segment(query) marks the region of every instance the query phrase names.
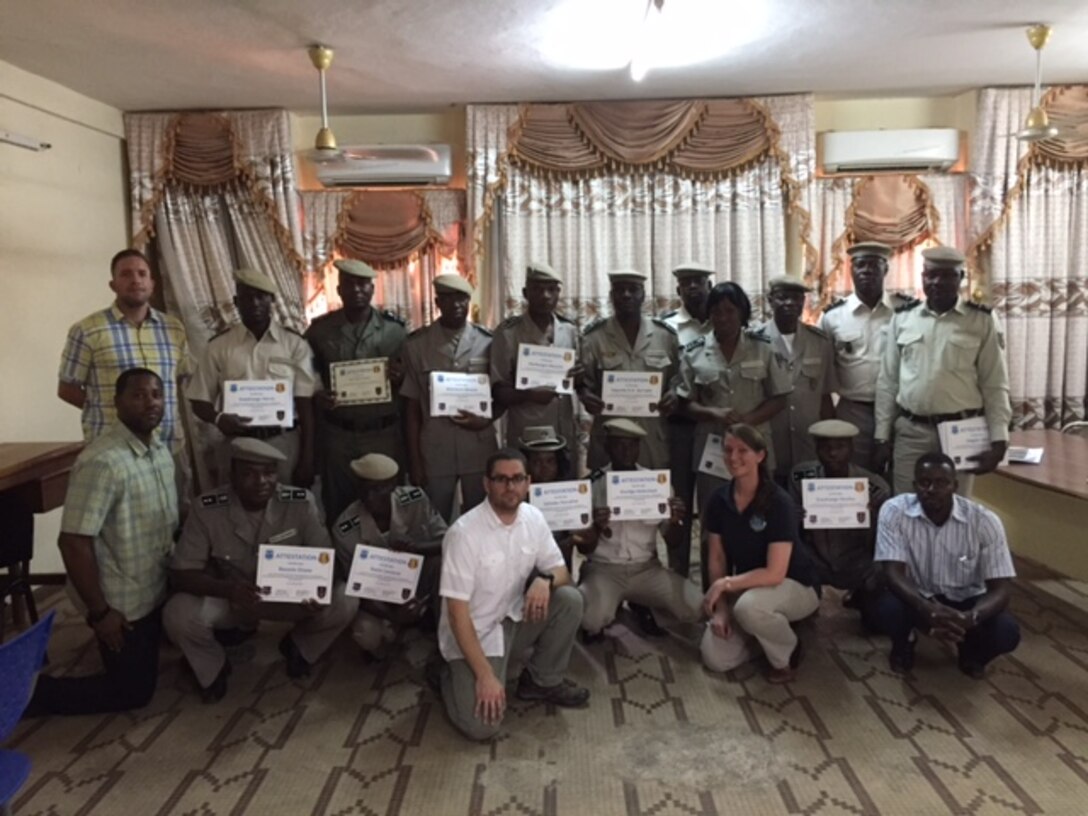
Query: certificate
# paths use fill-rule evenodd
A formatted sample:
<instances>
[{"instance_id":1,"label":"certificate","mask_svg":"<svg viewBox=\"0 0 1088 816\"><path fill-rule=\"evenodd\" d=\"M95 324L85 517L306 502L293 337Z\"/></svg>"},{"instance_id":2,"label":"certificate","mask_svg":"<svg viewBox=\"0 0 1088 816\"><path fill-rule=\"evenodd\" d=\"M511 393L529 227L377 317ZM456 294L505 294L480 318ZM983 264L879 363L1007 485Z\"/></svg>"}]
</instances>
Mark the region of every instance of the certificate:
<instances>
[{"instance_id":1,"label":"certificate","mask_svg":"<svg viewBox=\"0 0 1088 816\"><path fill-rule=\"evenodd\" d=\"M869 507L869 483L867 477L837 478L802 479L802 493L805 529L866 529L870 526Z\"/></svg>"},{"instance_id":2,"label":"certificate","mask_svg":"<svg viewBox=\"0 0 1088 816\"><path fill-rule=\"evenodd\" d=\"M724 479L733 479L724 461L723 438L721 434L709 434L702 453L698 469L700 472Z\"/></svg>"},{"instance_id":3,"label":"certificate","mask_svg":"<svg viewBox=\"0 0 1088 816\"><path fill-rule=\"evenodd\" d=\"M453 372L431 372L429 376L430 390L430 416L456 416L462 410L484 417L491 417L491 389L488 375Z\"/></svg>"},{"instance_id":4,"label":"certificate","mask_svg":"<svg viewBox=\"0 0 1088 816\"><path fill-rule=\"evenodd\" d=\"M542 512L551 531L577 530L587 528L592 520L592 496L589 480L576 480L531 485L529 496L531 504Z\"/></svg>"},{"instance_id":5,"label":"certificate","mask_svg":"<svg viewBox=\"0 0 1088 816\"><path fill-rule=\"evenodd\" d=\"M601 397L604 404L603 415L646 417L657 416L657 409L661 398L664 376L658 372L604 372Z\"/></svg>"},{"instance_id":6,"label":"certificate","mask_svg":"<svg viewBox=\"0 0 1088 816\"><path fill-rule=\"evenodd\" d=\"M938 433L942 451L952 459L958 470L970 471L977 469L977 463L969 460L969 457L991 451L991 440L987 422L985 416L981 416L961 420L938 423ZM1008 454L1001 464L1007 464Z\"/></svg>"},{"instance_id":7,"label":"certificate","mask_svg":"<svg viewBox=\"0 0 1088 816\"><path fill-rule=\"evenodd\" d=\"M347 595L396 604L402 604L415 597L424 558L418 554L397 552L379 547L357 544L355 551L345 591Z\"/></svg>"},{"instance_id":8,"label":"certificate","mask_svg":"<svg viewBox=\"0 0 1088 816\"><path fill-rule=\"evenodd\" d=\"M627 471L607 472L606 499L614 521L665 519L669 517L670 477L668 470L635 470Z\"/></svg>"},{"instance_id":9,"label":"certificate","mask_svg":"<svg viewBox=\"0 0 1088 816\"><path fill-rule=\"evenodd\" d=\"M329 604L331 599L335 553L333 549L309 547L263 544L259 546L256 584L263 601L270 602L297 603L313 599L320 604Z\"/></svg>"},{"instance_id":10,"label":"certificate","mask_svg":"<svg viewBox=\"0 0 1088 816\"><path fill-rule=\"evenodd\" d=\"M224 383L222 412L250 418L250 426L281 426L290 429L294 424L294 404L292 383L285 380L229 380Z\"/></svg>"},{"instance_id":11,"label":"certificate","mask_svg":"<svg viewBox=\"0 0 1088 816\"><path fill-rule=\"evenodd\" d=\"M347 406L390 402L392 397L388 374L388 358L372 358L332 363L330 367L330 384L338 405Z\"/></svg>"},{"instance_id":12,"label":"certificate","mask_svg":"<svg viewBox=\"0 0 1088 816\"><path fill-rule=\"evenodd\" d=\"M557 393L566 394L573 394L573 382L569 375L569 370L576 364L574 349L521 343L518 347L516 375L516 389L523 390L541 387L554 388Z\"/></svg>"}]
</instances>

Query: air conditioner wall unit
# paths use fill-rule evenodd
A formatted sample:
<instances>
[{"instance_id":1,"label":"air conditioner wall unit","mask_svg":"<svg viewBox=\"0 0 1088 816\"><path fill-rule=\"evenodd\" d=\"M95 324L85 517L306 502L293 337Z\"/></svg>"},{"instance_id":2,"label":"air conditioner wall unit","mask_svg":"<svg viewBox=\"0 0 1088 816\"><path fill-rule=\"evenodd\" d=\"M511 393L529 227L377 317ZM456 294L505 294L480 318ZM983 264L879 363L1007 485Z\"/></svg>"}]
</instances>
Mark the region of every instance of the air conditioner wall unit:
<instances>
[{"instance_id":1,"label":"air conditioner wall unit","mask_svg":"<svg viewBox=\"0 0 1088 816\"><path fill-rule=\"evenodd\" d=\"M449 144L419 144L415 145L367 145L343 147L337 157L329 161L315 162L317 179L326 187L394 185L427 185L448 183L452 177L452 152Z\"/></svg>"},{"instance_id":2,"label":"air conditioner wall unit","mask_svg":"<svg viewBox=\"0 0 1088 816\"><path fill-rule=\"evenodd\" d=\"M824 173L843 173L947 171L960 160L960 132L955 129L928 128L920 129L852 131L830 131L819 134L823 169Z\"/></svg>"}]
</instances>

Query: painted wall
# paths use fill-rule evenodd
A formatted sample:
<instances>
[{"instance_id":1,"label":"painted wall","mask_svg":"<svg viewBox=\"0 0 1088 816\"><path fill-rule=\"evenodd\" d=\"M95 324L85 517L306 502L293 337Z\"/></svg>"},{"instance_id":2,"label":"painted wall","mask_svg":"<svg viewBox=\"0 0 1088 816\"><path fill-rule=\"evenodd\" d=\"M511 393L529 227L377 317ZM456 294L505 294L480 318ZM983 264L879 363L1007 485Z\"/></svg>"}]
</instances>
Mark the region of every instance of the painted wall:
<instances>
[{"instance_id":1,"label":"painted wall","mask_svg":"<svg viewBox=\"0 0 1088 816\"><path fill-rule=\"evenodd\" d=\"M109 304L108 263L112 254L127 244L128 229L126 175L123 157L121 112L0 60L0 128L51 143L52 150L37 153L0 143L0 274L4 295L0 303L0 370L4 379L0 394L0 441L61 441L81 439L78 411L56 398L56 373L68 326L94 309ZM59 527L59 510L37 518L34 571L62 571L56 540Z\"/></svg>"},{"instance_id":2,"label":"painted wall","mask_svg":"<svg viewBox=\"0 0 1088 816\"><path fill-rule=\"evenodd\" d=\"M817 97L815 101L816 132L831 130L860 130L946 127L968 132L974 127L977 99L977 91L970 91L963 94L933 97L869 98L837 98Z\"/></svg>"}]
</instances>

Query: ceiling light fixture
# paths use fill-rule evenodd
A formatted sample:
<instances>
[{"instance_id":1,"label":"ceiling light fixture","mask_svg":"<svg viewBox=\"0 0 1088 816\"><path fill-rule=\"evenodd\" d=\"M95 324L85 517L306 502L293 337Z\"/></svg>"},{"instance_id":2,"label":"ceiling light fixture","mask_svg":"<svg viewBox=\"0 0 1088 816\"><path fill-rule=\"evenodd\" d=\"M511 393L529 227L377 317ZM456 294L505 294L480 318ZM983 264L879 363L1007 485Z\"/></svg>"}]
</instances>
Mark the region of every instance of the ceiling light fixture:
<instances>
[{"instance_id":1,"label":"ceiling light fixture","mask_svg":"<svg viewBox=\"0 0 1088 816\"><path fill-rule=\"evenodd\" d=\"M328 112L326 78L326 73L331 64L334 54L333 50L322 45L314 45L309 48L308 53L313 66L318 70L319 76L321 111L321 127L316 136L314 147L308 154L310 160L318 163L336 160L341 156L335 137L328 123Z\"/></svg>"},{"instance_id":2,"label":"ceiling light fixture","mask_svg":"<svg viewBox=\"0 0 1088 816\"><path fill-rule=\"evenodd\" d=\"M1014 135L1023 142L1034 142L1053 138L1059 135L1058 128L1050 124L1048 116L1042 105L1041 82L1042 69L1041 64L1042 52L1048 41L1052 30L1050 26L1045 24L1035 24L1026 31L1028 41L1036 53L1036 66L1033 101L1033 107L1026 118L1024 127Z\"/></svg>"},{"instance_id":3,"label":"ceiling light fixture","mask_svg":"<svg viewBox=\"0 0 1088 816\"><path fill-rule=\"evenodd\" d=\"M646 8L640 25L636 33L633 53L629 68L631 79L636 82L641 82L654 65L653 40L663 14L664 0L647 0Z\"/></svg>"}]
</instances>

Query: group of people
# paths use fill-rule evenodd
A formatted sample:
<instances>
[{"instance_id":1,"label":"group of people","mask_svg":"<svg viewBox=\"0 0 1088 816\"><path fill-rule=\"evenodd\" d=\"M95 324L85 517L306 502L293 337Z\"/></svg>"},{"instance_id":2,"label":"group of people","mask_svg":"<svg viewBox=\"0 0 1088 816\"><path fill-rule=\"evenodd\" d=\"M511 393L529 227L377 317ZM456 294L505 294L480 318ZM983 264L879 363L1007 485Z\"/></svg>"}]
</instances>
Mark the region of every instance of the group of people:
<instances>
[{"instance_id":1,"label":"group of people","mask_svg":"<svg viewBox=\"0 0 1088 816\"><path fill-rule=\"evenodd\" d=\"M205 702L226 695L231 669L227 648L255 634L261 619L293 623L278 645L290 677L305 676L346 628L369 660L383 660L405 626L437 631L439 657L426 671L455 727L476 740L495 735L505 712L507 675L524 662L515 694L567 707L586 706L590 692L564 678L575 641L602 639L623 605L646 635L696 632L704 666L725 672L763 652L774 684L793 681L803 652L794 624L817 611L823 586L837 587L867 630L891 637L890 669L909 673L918 631L957 646L960 670L977 678L990 660L1015 648L1020 632L1007 609L1013 564L999 519L967 496L970 477L939 449L938 423L984 415L993 445L975 460L975 474L993 471L1005 452L1011 415L1001 330L990 310L960 297L964 257L948 247L924 251L923 301L884 292L890 248L867 242L849 248L854 294L825 308L817 326L802 322L809 288L802 279L783 275L768 282L771 319L757 326L747 292L696 262L673 269L681 308L654 318L644 313L646 276L631 269L610 273L611 314L579 328L557 311L563 279L545 262L526 268L525 310L489 330L469 320L472 285L457 274L434 278L437 321L409 333L401 319L373 304L375 270L360 260L336 260L342 308L315 319L301 336L275 319L276 284L256 269L235 272L238 323L212 338L194 364L180 323L150 306L154 285L148 260L135 249L119 252L110 265L114 305L72 326L62 359L57 395L81 409L87 445L72 471L59 544L74 595L98 641L104 671L91 677L40 677L30 712L89 713L141 707L154 693L162 631L184 654ZM334 548L337 567L328 603L269 603L255 584L261 543ZM345 582L357 544L417 554L424 564L415 597L399 605L347 595ZM807 529L801 487L814 479L867 478L869 523L864 529ZM609 474L640 469L669 471L672 495L659 520L615 518L606 498ZM174 464L187 456L179 400L187 400L193 415L216 429L217 486L188 501ZM223 408L227 382L280 380L294 397L294 424L261 426ZM583 529L554 531L528 497L531 485L576 479L585 474L594 510ZM493 411L445 416L432 411L432 373L489 374ZM604 381L615 372L659 373L662 389L652 417L614 416L602 398ZM519 384L516 363L523 344L571 349L570 393ZM387 363L389 399L343 405L331 376L336 363L379 359ZM690 577L694 527L698 526L700 577ZM729 475L705 466L709 454L719 455ZM583 449L580 416L592 418Z\"/></svg>"}]
</instances>

